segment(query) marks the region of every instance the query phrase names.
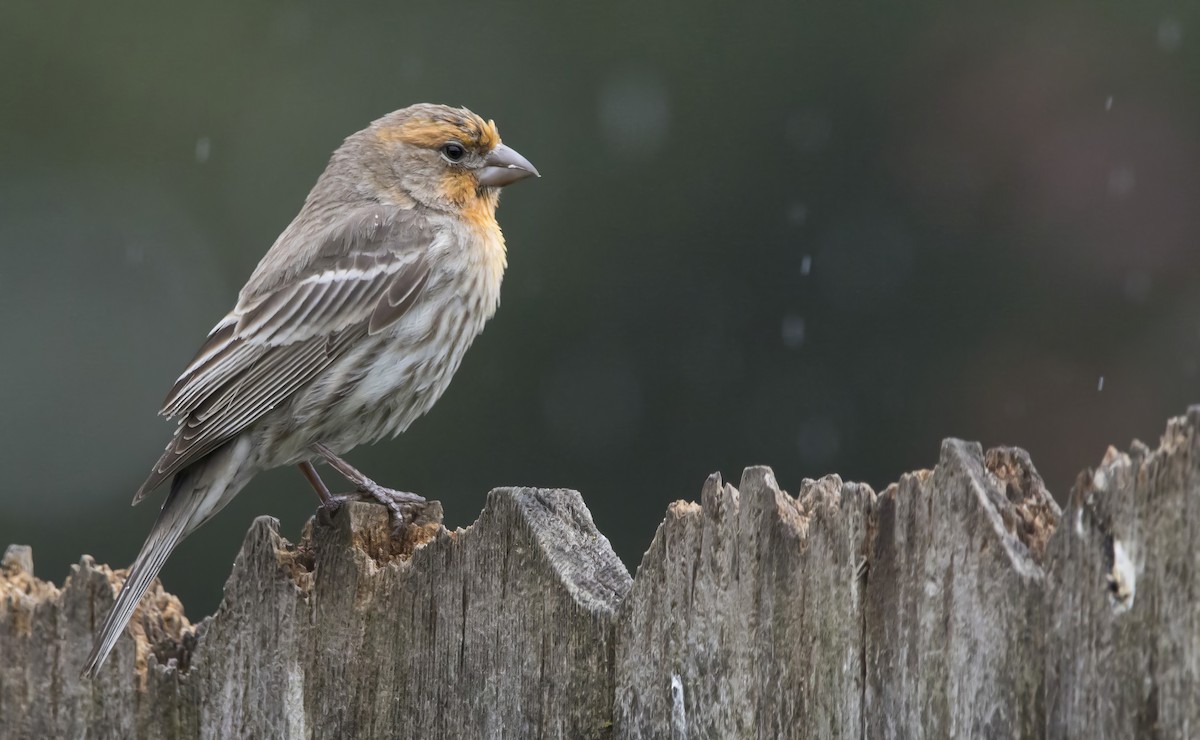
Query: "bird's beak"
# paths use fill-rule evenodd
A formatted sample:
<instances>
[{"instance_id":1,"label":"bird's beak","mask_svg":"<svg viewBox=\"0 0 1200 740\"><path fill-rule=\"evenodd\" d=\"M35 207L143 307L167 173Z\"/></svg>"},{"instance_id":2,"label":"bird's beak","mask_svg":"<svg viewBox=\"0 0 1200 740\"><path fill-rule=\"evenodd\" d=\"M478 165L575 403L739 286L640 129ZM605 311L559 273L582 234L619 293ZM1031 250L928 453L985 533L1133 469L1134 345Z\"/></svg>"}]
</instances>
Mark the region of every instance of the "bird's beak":
<instances>
[{"instance_id":1,"label":"bird's beak","mask_svg":"<svg viewBox=\"0 0 1200 740\"><path fill-rule=\"evenodd\" d=\"M540 177L539 172L529 161L513 149L503 144L497 144L485 158L485 165L478 173L479 186L502 187L530 176Z\"/></svg>"}]
</instances>

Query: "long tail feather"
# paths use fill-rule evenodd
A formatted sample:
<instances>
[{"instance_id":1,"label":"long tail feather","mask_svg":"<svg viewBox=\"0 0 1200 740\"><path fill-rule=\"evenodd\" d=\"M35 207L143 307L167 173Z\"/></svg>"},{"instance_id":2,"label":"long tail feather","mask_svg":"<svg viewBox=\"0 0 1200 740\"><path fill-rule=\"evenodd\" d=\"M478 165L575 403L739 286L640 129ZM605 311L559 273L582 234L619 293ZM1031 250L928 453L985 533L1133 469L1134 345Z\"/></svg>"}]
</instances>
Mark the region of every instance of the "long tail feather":
<instances>
[{"instance_id":1,"label":"long tail feather","mask_svg":"<svg viewBox=\"0 0 1200 740\"><path fill-rule=\"evenodd\" d=\"M132 566L113 607L98 635L82 671L83 676L90 678L95 676L125 630L142 598L174 549L185 537L206 521L227 503L245 483L245 476L240 474L240 465L245 459L249 446L246 440L237 440L181 472L173 480L170 492L148 537Z\"/></svg>"},{"instance_id":2,"label":"long tail feather","mask_svg":"<svg viewBox=\"0 0 1200 740\"><path fill-rule=\"evenodd\" d=\"M95 676L123 633L141 599L165 563L167 558L184 536L187 519L173 511L184 507L170 506L178 499L174 485L172 491L150 535L132 566L113 607L96 639L83 669L83 675L90 678Z\"/></svg>"}]
</instances>

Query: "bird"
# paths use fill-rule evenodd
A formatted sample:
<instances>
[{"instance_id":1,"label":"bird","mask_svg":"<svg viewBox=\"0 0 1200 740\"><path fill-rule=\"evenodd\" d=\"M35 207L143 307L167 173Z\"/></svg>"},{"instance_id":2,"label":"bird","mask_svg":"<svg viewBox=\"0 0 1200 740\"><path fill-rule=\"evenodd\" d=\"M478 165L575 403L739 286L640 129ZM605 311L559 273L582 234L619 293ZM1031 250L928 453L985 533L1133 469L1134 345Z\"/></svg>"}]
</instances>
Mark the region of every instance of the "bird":
<instances>
[{"instance_id":1,"label":"bird","mask_svg":"<svg viewBox=\"0 0 1200 740\"><path fill-rule=\"evenodd\" d=\"M272 245L240 291L234 308L216 324L168 393L160 413L179 422L166 449L134 497L134 506L170 479L169 493L82 667L83 677L95 677L127 626L139 602L175 547L225 506L258 472L297 465L326 505L333 501L313 462L327 462L366 495L385 503L397 516L425 501L418 495L382 487L341 458L354 447L398 435L429 410L448 387L469 346L498 308L508 249L495 216L502 187L541 173L524 157L501 141L496 125L465 108L418 103L387 114L349 137L336 149L294 219Z\"/></svg>"}]
</instances>

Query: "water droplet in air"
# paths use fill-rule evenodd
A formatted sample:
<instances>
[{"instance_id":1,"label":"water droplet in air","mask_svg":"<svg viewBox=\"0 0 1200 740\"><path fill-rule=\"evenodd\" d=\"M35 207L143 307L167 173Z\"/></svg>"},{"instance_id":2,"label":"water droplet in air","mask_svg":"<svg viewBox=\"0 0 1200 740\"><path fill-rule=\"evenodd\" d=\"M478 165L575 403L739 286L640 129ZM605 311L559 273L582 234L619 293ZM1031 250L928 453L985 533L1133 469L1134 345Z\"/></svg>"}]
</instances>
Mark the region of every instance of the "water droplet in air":
<instances>
[{"instance_id":1,"label":"water droplet in air","mask_svg":"<svg viewBox=\"0 0 1200 740\"><path fill-rule=\"evenodd\" d=\"M784 317L781 330L782 340L785 346L790 349L797 349L801 347L805 340L806 332L805 319L801 316L793 315L789 315Z\"/></svg>"},{"instance_id":2,"label":"water droplet in air","mask_svg":"<svg viewBox=\"0 0 1200 740\"><path fill-rule=\"evenodd\" d=\"M1110 171L1108 181L1108 188L1110 195L1119 198L1124 198L1131 194L1136 184L1136 180L1134 172L1132 168L1128 166L1117 166Z\"/></svg>"},{"instance_id":3,"label":"water droplet in air","mask_svg":"<svg viewBox=\"0 0 1200 740\"><path fill-rule=\"evenodd\" d=\"M807 206L802 203L795 203L789 207L787 216L790 223L796 226L800 226L804 224L807 219L808 211Z\"/></svg>"},{"instance_id":4,"label":"water droplet in air","mask_svg":"<svg viewBox=\"0 0 1200 740\"><path fill-rule=\"evenodd\" d=\"M824 464L840 452L841 436L840 431L831 419L819 416L806 419L802 422L797 437L797 444L800 455L803 461L809 464L815 465Z\"/></svg>"},{"instance_id":5,"label":"water droplet in air","mask_svg":"<svg viewBox=\"0 0 1200 740\"><path fill-rule=\"evenodd\" d=\"M666 140L670 122L670 108L667 91L656 74L650 73L628 73L615 76L607 80L599 92L598 101L600 129L611 151L631 157L646 155L658 151Z\"/></svg>"},{"instance_id":6,"label":"water droplet in air","mask_svg":"<svg viewBox=\"0 0 1200 740\"><path fill-rule=\"evenodd\" d=\"M1183 35L1183 30L1182 25L1176 18L1165 18L1159 24L1157 31L1157 41L1158 45L1163 51L1170 52L1174 52L1181 46Z\"/></svg>"}]
</instances>

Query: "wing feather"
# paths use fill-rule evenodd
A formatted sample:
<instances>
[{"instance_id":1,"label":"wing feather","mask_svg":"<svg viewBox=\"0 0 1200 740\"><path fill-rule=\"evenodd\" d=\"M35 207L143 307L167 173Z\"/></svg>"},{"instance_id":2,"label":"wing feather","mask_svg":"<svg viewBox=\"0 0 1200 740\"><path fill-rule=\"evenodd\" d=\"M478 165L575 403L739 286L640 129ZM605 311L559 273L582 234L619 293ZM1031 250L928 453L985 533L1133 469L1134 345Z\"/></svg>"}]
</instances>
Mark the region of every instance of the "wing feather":
<instances>
[{"instance_id":1,"label":"wing feather","mask_svg":"<svg viewBox=\"0 0 1200 740\"><path fill-rule=\"evenodd\" d=\"M408 311L424 288L429 276L429 271L421 264L409 264L393 278L382 299L377 301L369 321L368 330L371 335L376 334L392 324Z\"/></svg>"},{"instance_id":2,"label":"wing feather","mask_svg":"<svg viewBox=\"0 0 1200 740\"><path fill-rule=\"evenodd\" d=\"M356 341L397 321L414 303L427 282L430 271L423 257L432 235L410 223L407 228L378 233L355 254L321 259L321 271L297 276L296 280L239 305L214 328L190 365L178 379L163 404L162 414L181 418L174 437L133 500L135 504L168 478L212 451L280 405L344 354Z\"/></svg>"}]
</instances>

